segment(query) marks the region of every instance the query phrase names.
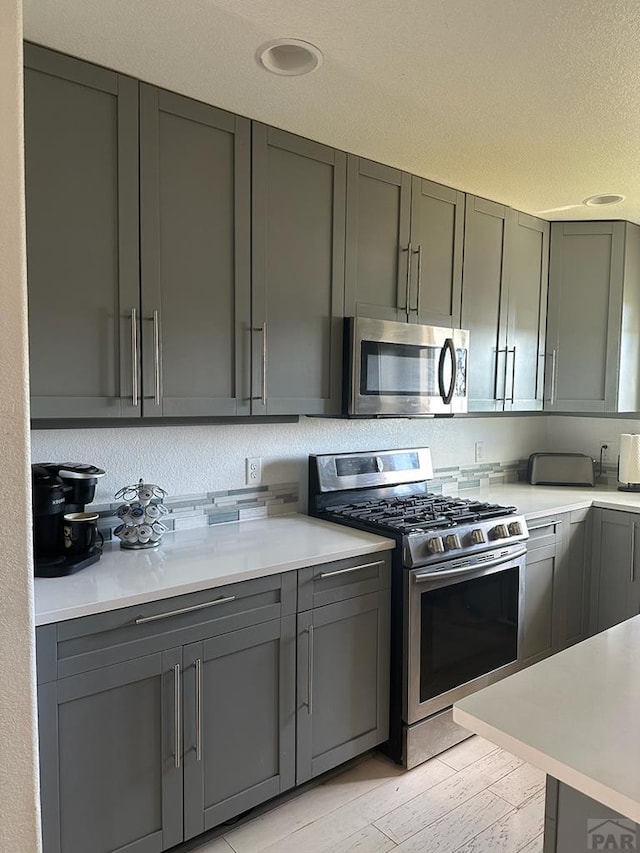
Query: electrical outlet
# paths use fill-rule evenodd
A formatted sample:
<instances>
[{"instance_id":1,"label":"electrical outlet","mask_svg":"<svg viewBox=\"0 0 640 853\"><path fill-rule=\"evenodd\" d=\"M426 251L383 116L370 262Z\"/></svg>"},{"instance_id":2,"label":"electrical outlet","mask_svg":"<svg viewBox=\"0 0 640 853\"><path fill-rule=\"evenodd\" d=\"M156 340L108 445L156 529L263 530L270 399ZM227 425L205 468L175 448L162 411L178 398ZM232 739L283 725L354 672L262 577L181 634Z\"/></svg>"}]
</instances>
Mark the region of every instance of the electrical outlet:
<instances>
[{"instance_id":1,"label":"electrical outlet","mask_svg":"<svg viewBox=\"0 0 640 853\"><path fill-rule=\"evenodd\" d=\"M485 447L483 441L475 441L475 463L481 463L485 461Z\"/></svg>"},{"instance_id":2,"label":"electrical outlet","mask_svg":"<svg viewBox=\"0 0 640 853\"><path fill-rule=\"evenodd\" d=\"M246 473L246 485L258 485L261 483L262 471L262 457L248 457L245 459Z\"/></svg>"},{"instance_id":3,"label":"electrical outlet","mask_svg":"<svg viewBox=\"0 0 640 853\"><path fill-rule=\"evenodd\" d=\"M598 441L599 449L598 453L602 452L602 459L603 463L613 462L614 458L614 445L613 440L606 439L602 439Z\"/></svg>"}]
</instances>

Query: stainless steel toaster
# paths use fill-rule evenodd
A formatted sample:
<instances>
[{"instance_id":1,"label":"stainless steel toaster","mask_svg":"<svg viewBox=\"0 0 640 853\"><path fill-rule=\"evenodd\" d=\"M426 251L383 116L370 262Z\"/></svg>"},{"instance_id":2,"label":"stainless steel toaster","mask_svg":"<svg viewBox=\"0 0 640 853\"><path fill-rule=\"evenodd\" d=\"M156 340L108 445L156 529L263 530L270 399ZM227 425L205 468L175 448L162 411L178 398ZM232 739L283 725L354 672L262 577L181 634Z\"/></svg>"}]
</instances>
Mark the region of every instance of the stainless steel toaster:
<instances>
[{"instance_id":1,"label":"stainless steel toaster","mask_svg":"<svg viewBox=\"0 0 640 853\"><path fill-rule=\"evenodd\" d=\"M528 461L527 477L529 484L548 485L595 486L594 460L590 456L577 453L568 453L540 452L531 454Z\"/></svg>"}]
</instances>

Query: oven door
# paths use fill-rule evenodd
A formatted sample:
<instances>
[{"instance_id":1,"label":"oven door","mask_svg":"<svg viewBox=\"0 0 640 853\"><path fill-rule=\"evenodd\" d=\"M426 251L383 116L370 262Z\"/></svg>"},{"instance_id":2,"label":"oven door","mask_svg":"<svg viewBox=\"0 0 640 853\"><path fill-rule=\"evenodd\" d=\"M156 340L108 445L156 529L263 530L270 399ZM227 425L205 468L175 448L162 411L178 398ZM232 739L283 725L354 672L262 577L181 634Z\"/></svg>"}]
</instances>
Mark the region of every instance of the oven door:
<instances>
[{"instance_id":1,"label":"oven door","mask_svg":"<svg viewBox=\"0 0 640 853\"><path fill-rule=\"evenodd\" d=\"M350 347L348 386L349 390L348 414L356 415L414 416L467 412L467 384L468 332L438 327L361 318L350 318L348 338Z\"/></svg>"},{"instance_id":2,"label":"oven door","mask_svg":"<svg viewBox=\"0 0 640 853\"><path fill-rule=\"evenodd\" d=\"M521 644L525 549L520 545L454 561L427 569L416 569L406 573L408 621L405 654L405 671L406 679L404 721L411 724L448 707L462 697L518 669L518 652Z\"/></svg>"}]
</instances>

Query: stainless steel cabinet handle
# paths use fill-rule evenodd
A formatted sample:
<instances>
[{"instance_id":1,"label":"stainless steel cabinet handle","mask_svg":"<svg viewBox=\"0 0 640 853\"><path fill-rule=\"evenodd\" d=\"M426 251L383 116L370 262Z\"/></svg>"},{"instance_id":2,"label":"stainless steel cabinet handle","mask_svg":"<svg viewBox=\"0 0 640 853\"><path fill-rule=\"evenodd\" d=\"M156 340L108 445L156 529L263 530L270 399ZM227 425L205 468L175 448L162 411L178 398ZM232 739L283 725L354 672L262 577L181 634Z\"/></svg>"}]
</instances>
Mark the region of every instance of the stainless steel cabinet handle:
<instances>
[{"instance_id":1,"label":"stainless steel cabinet handle","mask_svg":"<svg viewBox=\"0 0 640 853\"><path fill-rule=\"evenodd\" d=\"M253 328L254 332L262 333L262 381L261 394L258 396L254 396L250 399L256 400L260 400L263 405L266 405L267 399L267 324L265 320L262 325L263 326Z\"/></svg>"},{"instance_id":2,"label":"stainless steel cabinet handle","mask_svg":"<svg viewBox=\"0 0 640 853\"><path fill-rule=\"evenodd\" d=\"M444 578L467 574L514 561L526 554L526 547L506 556L495 559L487 562L445 571L416 573L413 576L414 581L419 582L431 580L434 581Z\"/></svg>"},{"instance_id":3,"label":"stainless steel cabinet handle","mask_svg":"<svg viewBox=\"0 0 640 853\"><path fill-rule=\"evenodd\" d=\"M553 349L551 353L545 353L544 358L552 358L551 371L551 387L549 399L549 402L552 406L556 401L556 389L557 367L557 350Z\"/></svg>"},{"instance_id":4,"label":"stainless steel cabinet handle","mask_svg":"<svg viewBox=\"0 0 640 853\"><path fill-rule=\"evenodd\" d=\"M323 572L318 576L322 579L356 571L366 568L383 565L383 561L378 561L374 562L368 563L329 572Z\"/></svg>"},{"instance_id":5,"label":"stainless steel cabinet handle","mask_svg":"<svg viewBox=\"0 0 640 853\"><path fill-rule=\"evenodd\" d=\"M530 532L547 528L555 527L562 524L562 520L558 520L553 522L534 526L528 525L527 526L528 531Z\"/></svg>"},{"instance_id":6,"label":"stainless steel cabinet handle","mask_svg":"<svg viewBox=\"0 0 640 853\"><path fill-rule=\"evenodd\" d=\"M313 635L313 625L310 625L308 629L308 700L307 704L308 708L308 714L312 716L313 710Z\"/></svg>"},{"instance_id":7,"label":"stainless steel cabinet handle","mask_svg":"<svg viewBox=\"0 0 640 853\"><path fill-rule=\"evenodd\" d=\"M196 759L199 763L202 759L202 663L199 657L195 662L196 686Z\"/></svg>"},{"instance_id":8,"label":"stainless steel cabinet handle","mask_svg":"<svg viewBox=\"0 0 640 853\"><path fill-rule=\"evenodd\" d=\"M416 298L416 306L414 310L418 315L420 312L421 290L422 276L422 247L419 244L418 249L413 252L418 255L417 279Z\"/></svg>"},{"instance_id":9,"label":"stainless steel cabinet handle","mask_svg":"<svg viewBox=\"0 0 640 853\"><path fill-rule=\"evenodd\" d=\"M144 617L139 617L135 619L135 624L143 624L160 620L174 616L199 610L229 602L234 601L237 596L228 596L203 603L162 613Z\"/></svg>"},{"instance_id":10,"label":"stainless steel cabinet handle","mask_svg":"<svg viewBox=\"0 0 640 853\"><path fill-rule=\"evenodd\" d=\"M176 768L180 768L181 762L181 745L180 741L181 735L181 712L180 669L180 665L176 664L173 668L174 674L174 751L175 757L174 762Z\"/></svg>"},{"instance_id":11,"label":"stainless steel cabinet handle","mask_svg":"<svg viewBox=\"0 0 640 853\"><path fill-rule=\"evenodd\" d=\"M516 363L516 345L512 349L512 359L513 357L512 366L512 373L511 377L512 381L511 395L508 401L513 404L515 400L515 385ZM505 392L506 394L506 387Z\"/></svg>"},{"instance_id":12,"label":"stainless steel cabinet handle","mask_svg":"<svg viewBox=\"0 0 640 853\"><path fill-rule=\"evenodd\" d=\"M156 405L160 406L161 388L161 371L160 364L161 354L160 331L159 314L158 310L154 310L153 315L153 334L154 356L154 399Z\"/></svg>"},{"instance_id":13,"label":"stainless steel cabinet handle","mask_svg":"<svg viewBox=\"0 0 640 853\"><path fill-rule=\"evenodd\" d=\"M405 310L408 317L411 310L410 303L410 288L411 276L412 256L413 252L411 243L410 241L405 251L407 252L407 269L406 282L405 305Z\"/></svg>"},{"instance_id":14,"label":"stainless steel cabinet handle","mask_svg":"<svg viewBox=\"0 0 640 853\"><path fill-rule=\"evenodd\" d=\"M137 318L137 308L131 308L131 342L132 364L132 403L134 407L138 407L139 399L138 370L138 341Z\"/></svg>"},{"instance_id":15,"label":"stainless steel cabinet handle","mask_svg":"<svg viewBox=\"0 0 640 853\"><path fill-rule=\"evenodd\" d=\"M495 379L494 388L494 401L505 403L506 401L506 390L507 368L507 360L508 348L498 348L496 352ZM499 361L499 357L503 352L505 357L505 362L503 374L503 396L498 398L498 383Z\"/></svg>"},{"instance_id":16,"label":"stainless steel cabinet handle","mask_svg":"<svg viewBox=\"0 0 640 853\"><path fill-rule=\"evenodd\" d=\"M633 584L635 580L635 542L636 524L632 522L631 529L631 551L630 580Z\"/></svg>"}]
</instances>

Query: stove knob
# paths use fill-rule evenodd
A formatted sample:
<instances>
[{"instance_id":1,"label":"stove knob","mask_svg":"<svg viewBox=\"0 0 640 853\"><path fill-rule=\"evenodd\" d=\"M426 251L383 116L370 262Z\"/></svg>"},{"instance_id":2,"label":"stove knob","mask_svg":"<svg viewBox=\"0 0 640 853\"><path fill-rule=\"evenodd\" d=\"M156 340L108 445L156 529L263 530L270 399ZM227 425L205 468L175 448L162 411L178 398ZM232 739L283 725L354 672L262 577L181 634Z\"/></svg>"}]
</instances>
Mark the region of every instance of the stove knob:
<instances>
[{"instance_id":1,"label":"stove knob","mask_svg":"<svg viewBox=\"0 0 640 853\"><path fill-rule=\"evenodd\" d=\"M448 551L449 550L461 549L461 544L458 534L450 534L445 537L445 545Z\"/></svg>"},{"instance_id":2,"label":"stove knob","mask_svg":"<svg viewBox=\"0 0 640 853\"><path fill-rule=\"evenodd\" d=\"M518 522L511 522L508 526L509 533L513 536L519 536L523 533L522 529L522 525Z\"/></svg>"},{"instance_id":3,"label":"stove knob","mask_svg":"<svg viewBox=\"0 0 640 853\"><path fill-rule=\"evenodd\" d=\"M430 539L427 544L428 549L431 553L435 554L439 553L443 553L445 549L442 537L437 536Z\"/></svg>"},{"instance_id":4,"label":"stove knob","mask_svg":"<svg viewBox=\"0 0 640 853\"><path fill-rule=\"evenodd\" d=\"M508 527L504 524L498 524L491 530L490 534L493 539L501 539L508 538L509 534Z\"/></svg>"},{"instance_id":5,"label":"stove knob","mask_svg":"<svg viewBox=\"0 0 640 853\"><path fill-rule=\"evenodd\" d=\"M470 535L472 544L483 544L487 541L483 530L479 528L472 530Z\"/></svg>"}]
</instances>

